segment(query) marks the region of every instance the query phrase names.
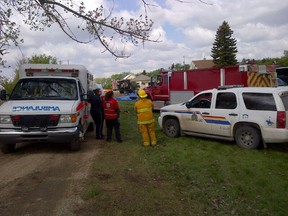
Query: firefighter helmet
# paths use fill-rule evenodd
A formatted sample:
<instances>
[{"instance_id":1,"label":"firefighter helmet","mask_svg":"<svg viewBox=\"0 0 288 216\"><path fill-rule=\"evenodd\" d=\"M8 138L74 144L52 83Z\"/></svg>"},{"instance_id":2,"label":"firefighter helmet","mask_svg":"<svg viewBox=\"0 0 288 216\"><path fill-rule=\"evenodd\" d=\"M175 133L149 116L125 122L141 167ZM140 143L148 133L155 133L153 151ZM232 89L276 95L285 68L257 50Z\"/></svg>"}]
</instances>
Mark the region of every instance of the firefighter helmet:
<instances>
[{"instance_id":1,"label":"firefighter helmet","mask_svg":"<svg viewBox=\"0 0 288 216\"><path fill-rule=\"evenodd\" d=\"M142 89L138 91L138 94L140 98L146 98L148 96L145 91L145 90Z\"/></svg>"}]
</instances>

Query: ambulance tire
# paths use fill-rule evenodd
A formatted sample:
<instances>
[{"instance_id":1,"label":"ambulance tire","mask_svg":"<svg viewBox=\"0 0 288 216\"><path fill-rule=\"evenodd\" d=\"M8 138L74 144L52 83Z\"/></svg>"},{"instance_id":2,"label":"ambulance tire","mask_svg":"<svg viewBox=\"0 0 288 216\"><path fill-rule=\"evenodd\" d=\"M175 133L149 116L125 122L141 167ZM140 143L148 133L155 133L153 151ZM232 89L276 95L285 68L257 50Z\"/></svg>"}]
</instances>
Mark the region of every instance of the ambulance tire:
<instances>
[{"instance_id":1,"label":"ambulance tire","mask_svg":"<svg viewBox=\"0 0 288 216\"><path fill-rule=\"evenodd\" d=\"M259 131L259 130L252 126L242 126L238 128L237 129L235 135L235 139L238 146L242 148L249 149L257 149L261 148L261 135Z\"/></svg>"},{"instance_id":2,"label":"ambulance tire","mask_svg":"<svg viewBox=\"0 0 288 216\"><path fill-rule=\"evenodd\" d=\"M79 151L81 147L81 139L83 139L82 135L83 133L83 128L81 124L79 124L78 127L78 137L70 143L70 150L73 151Z\"/></svg>"},{"instance_id":3,"label":"ambulance tire","mask_svg":"<svg viewBox=\"0 0 288 216\"><path fill-rule=\"evenodd\" d=\"M168 137L175 138L180 136L180 127L179 122L178 120L174 118L170 118L165 121L163 126L164 132Z\"/></svg>"},{"instance_id":4,"label":"ambulance tire","mask_svg":"<svg viewBox=\"0 0 288 216\"><path fill-rule=\"evenodd\" d=\"M1 148L2 153L7 154L7 153L11 153L15 151L16 144L3 144L2 143Z\"/></svg>"}]
</instances>

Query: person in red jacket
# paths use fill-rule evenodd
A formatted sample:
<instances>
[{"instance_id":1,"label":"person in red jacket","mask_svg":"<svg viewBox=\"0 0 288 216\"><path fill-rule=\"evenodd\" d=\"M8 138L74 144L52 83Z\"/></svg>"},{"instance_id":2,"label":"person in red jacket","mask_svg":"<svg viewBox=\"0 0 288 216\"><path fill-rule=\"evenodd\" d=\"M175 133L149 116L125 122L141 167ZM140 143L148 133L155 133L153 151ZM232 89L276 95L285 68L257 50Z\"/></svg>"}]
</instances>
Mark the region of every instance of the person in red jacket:
<instances>
[{"instance_id":1,"label":"person in red jacket","mask_svg":"<svg viewBox=\"0 0 288 216\"><path fill-rule=\"evenodd\" d=\"M113 91L110 91L105 94L105 98L103 102L104 114L105 121L107 130L107 139L106 139L108 142L111 141L112 137L113 127L114 129L117 142L122 142L122 138L120 130L120 125L119 118L120 110L118 102L113 97Z\"/></svg>"}]
</instances>

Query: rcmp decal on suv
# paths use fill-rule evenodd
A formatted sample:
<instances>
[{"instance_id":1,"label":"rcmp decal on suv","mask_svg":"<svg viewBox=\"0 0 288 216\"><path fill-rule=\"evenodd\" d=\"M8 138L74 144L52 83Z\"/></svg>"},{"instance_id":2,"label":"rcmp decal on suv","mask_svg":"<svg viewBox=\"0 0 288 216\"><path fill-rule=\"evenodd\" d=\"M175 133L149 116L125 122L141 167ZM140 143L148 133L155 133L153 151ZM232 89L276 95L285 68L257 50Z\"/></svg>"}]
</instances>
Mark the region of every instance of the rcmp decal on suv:
<instances>
[{"instance_id":1,"label":"rcmp decal on suv","mask_svg":"<svg viewBox=\"0 0 288 216\"><path fill-rule=\"evenodd\" d=\"M230 123L225 117L217 116L202 116L203 118L206 122L207 123L217 124L226 125L230 125Z\"/></svg>"},{"instance_id":2,"label":"rcmp decal on suv","mask_svg":"<svg viewBox=\"0 0 288 216\"><path fill-rule=\"evenodd\" d=\"M271 121L271 117L270 116L268 120L266 120L266 122L268 126L271 126L275 123Z\"/></svg>"},{"instance_id":3,"label":"rcmp decal on suv","mask_svg":"<svg viewBox=\"0 0 288 216\"><path fill-rule=\"evenodd\" d=\"M162 112L171 112L183 114L191 115L191 121L197 121L202 122L203 120L207 123L212 124L231 125L229 121L224 117L220 116L212 116L202 115L201 112L197 111L191 111L173 110L162 110Z\"/></svg>"}]
</instances>

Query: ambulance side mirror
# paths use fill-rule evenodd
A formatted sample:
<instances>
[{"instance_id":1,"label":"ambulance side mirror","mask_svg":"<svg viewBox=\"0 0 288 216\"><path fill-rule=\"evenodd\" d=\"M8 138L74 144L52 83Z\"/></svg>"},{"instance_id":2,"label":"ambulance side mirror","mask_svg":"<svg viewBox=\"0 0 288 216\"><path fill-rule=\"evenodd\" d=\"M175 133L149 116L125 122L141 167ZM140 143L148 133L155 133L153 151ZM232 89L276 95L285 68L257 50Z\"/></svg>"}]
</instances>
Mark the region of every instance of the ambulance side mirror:
<instances>
[{"instance_id":1,"label":"ambulance side mirror","mask_svg":"<svg viewBox=\"0 0 288 216\"><path fill-rule=\"evenodd\" d=\"M81 93L80 96L81 101L83 101L87 100L87 94L83 93Z\"/></svg>"}]
</instances>

